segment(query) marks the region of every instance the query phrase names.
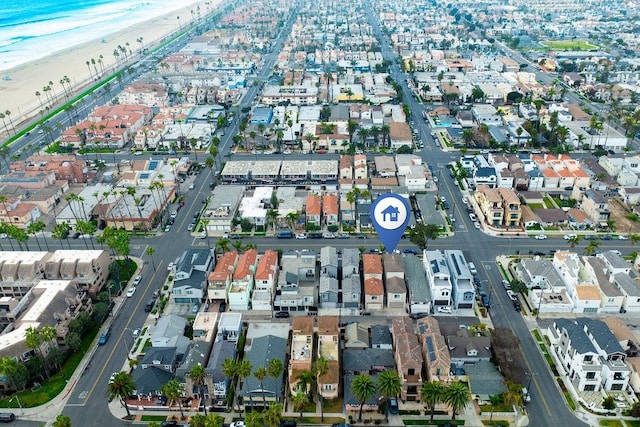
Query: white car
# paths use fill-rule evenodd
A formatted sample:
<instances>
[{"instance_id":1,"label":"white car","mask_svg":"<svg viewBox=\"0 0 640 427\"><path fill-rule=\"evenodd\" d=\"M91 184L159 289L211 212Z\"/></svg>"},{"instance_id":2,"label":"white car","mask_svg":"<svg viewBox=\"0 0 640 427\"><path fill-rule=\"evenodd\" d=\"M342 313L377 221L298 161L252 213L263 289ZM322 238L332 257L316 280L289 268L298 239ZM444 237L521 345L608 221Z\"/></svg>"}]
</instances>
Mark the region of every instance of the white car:
<instances>
[{"instance_id":1,"label":"white car","mask_svg":"<svg viewBox=\"0 0 640 427\"><path fill-rule=\"evenodd\" d=\"M433 179L433 180L436 184L439 180L437 179L439 178L434 176Z\"/></svg>"},{"instance_id":2,"label":"white car","mask_svg":"<svg viewBox=\"0 0 640 427\"><path fill-rule=\"evenodd\" d=\"M115 372L113 373L112 373L111 377L110 375L109 383L113 382L115 378L118 373L119 372Z\"/></svg>"},{"instance_id":3,"label":"white car","mask_svg":"<svg viewBox=\"0 0 640 427\"><path fill-rule=\"evenodd\" d=\"M307 239L307 235L303 233L298 233L300 234L296 234L296 239Z\"/></svg>"},{"instance_id":4,"label":"white car","mask_svg":"<svg viewBox=\"0 0 640 427\"><path fill-rule=\"evenodd\" d=\"M480 229L481 228L481 224L478 222L474 222L474 226L476 229Z\"/></svg>"},{"instance_id":5,"label":"white car","mask_svg":"<svg viewBox=\"0 0 640 427\"><path fill-rule=\"evenodd\" d=\"M337 237L332 233L324 233L323 236L324 239L334 239Z\"/></svg>"},{"instance_id":6,"label":"white car","mask_svg":"<svg viewBox=\"0 0 640 427\"><path fill-rule=\"evenodd\" d=\"M194 189L195 187L195 185L194 184L190 184L189 187L189 189Z\"/></svg>"},{"instance_id":7,"label":"white car","mask_svg":"<svg viewBox=\"0 0 640 427\"><path fill-rule=\"evenodd\" d=\"M628 240L628 236L626 235L618 235L618 240Z\"/></svg>"},{"instance_id":8,"label":"white car","mask_svg":"<svg viewBox=\"0 0 640 427\"><path fill-rule=\"evenodd\" d=\"M132 154L135 156L140 156L144 154L142 151L137 151Z\"/></svg>"},{"instance_id":9,"label":"white car","mask_svg":"<svg viewBox=\"0 0 640 427\"><path fill-rule=\"evenodd\" d=\"M133 286L129 288L126 294L126 295L128 298L132 297L135 293L136 292L136 288L137 287Z\"/></svg>"},{"instance_id":10,"label":"white car","mask_svg":"<svg viewBox=\"0 0 640 427\"><path fill-rule=\"evenodd\" d=\"M190 223L187 228L187 229L189 232L193 230L194 226L194 224L192 223Z\"/></svg>"},{"instance_id":11,"label":"white car","mask_svg":"<svg viewBox=\"0 0 640 427\"><path fill-rule=\"evenodd\" d=\"M170 217L173 219L175 219L177 216L177 210L175 210L171 213Z\"/></svg>"},{"instance_id":12,"label":"white car","mask_svg":"<svg viewBox=\"0 0 640 427\"><path fill-rule=\"evenodd\" d=\"M200 235L200 239L206 239L207 237L207 233L206 231L202 231L202 233Z\"/></svg>"},{"instance_id":13,"label":"white car","mask_svg":"<svg viewBox=\"0 0 640 427\"><path fill-rule=\"evenodd\" d=\"M470 220L474 222L477 222L477 218L475 214L471 213L469 215Z\"/></svg>"},{"instance_id":14,"label":"white car","mask_svg":"<svg viewBox=\"0 0 640 427\"><path fill-rule=\"evenodd\" d=\"M443 195L442 197L441 195L440 200L442 203L446 203L446 199Z\"/></svg>"},{"instance_id":15,"label":"white car","mask_svg":"<svg viewBox=\"0 0 640 427\"><path fill-rule=\"evenodd\" d=\"M513 301L517 301L517 297L515 293L511 290L507 290L506 292L509 298Z\"/></svg>"},{"instance_id":16,"label":"white car","mask_svg":"<svg viewBox=\"0 0 640 427\"><path fill-rule=\"evenodd\" d=\"M468 205L468 201L466 197L463 197L462 200L463 204Z\"/></svg>"},{"instance_id":17,"label":"white car","mask_svg":"<svg viewBox=\"0 0 640 427\"><path fill-rule=\"evenodd\" d=\"M535 239L539 240L543 240L547 239L547 236L543 234L539 234L535 236Z\"/></svg>"},{"instance_id":18,"label":"white car","mask_svg":"<svg viewBox=\"0 0 640 427\"><path fill-rule=\"evenodd\" d=\"M507 290L511 290L511 288L510 283L506 280L503 279L502 282L502 284L506 291Z\"/></svg>"},{"instance_id":19,"label":"white car","mask_svg":"<svg viewBox=\"0 0 640 427\"><path fill-rule=\"evenodd\" d=\"M171 272L172 271L174 267L174 263L172 262L171 261L168 265L167 270Z\"/></svg>"},{"instance_id":20,"label":"white car","mask_svg":"<svg viewBox=\"0 0 640 427\"><path fill-rule=\"evenodd\" d=\"M143 277L139 275L137 276L136 276L133 282L133 285L136 286L141 282L142 278Z\"/></svg>"},{"instance_id":21,"label":"white car","mask_svg":"<svg viewBox=\"0 0 640 427\"><path fill-rule=\"evenodd\" d=\"M245 427L246 425L244 421L240 420L241 421L235 421L230 424L230 427Z\"/></svg>"},{"instance_id":22,"label":"white car","mask_svg":"<svg viewBox=\"0 0 640 427\"><path fill-rule=\"evenodd\" d=\"M578 236L575 234L567 234L563 236L564 240L568 240L576 238Z\"/></svg>"},{"instance_id":23,"label":"white car","mask_svg":"<svg viewBox=\"0 0 640 427\"><path fill-rule=\"evenodd\" d=\"M8 238L8 234L4 233L1 233L0 235L0 239L6 239Z\"/></svg>"},{"instance_id":24,"label":"white car","mask_svg":"<svg viewBox=\"0 0 640 427\"><path fill-rule=\"evenodd\" d=\"M439 306L437 310L438 313L444 313L451 314L452 312L452 308L449 306Z\"/></svg>"}]
</instances>

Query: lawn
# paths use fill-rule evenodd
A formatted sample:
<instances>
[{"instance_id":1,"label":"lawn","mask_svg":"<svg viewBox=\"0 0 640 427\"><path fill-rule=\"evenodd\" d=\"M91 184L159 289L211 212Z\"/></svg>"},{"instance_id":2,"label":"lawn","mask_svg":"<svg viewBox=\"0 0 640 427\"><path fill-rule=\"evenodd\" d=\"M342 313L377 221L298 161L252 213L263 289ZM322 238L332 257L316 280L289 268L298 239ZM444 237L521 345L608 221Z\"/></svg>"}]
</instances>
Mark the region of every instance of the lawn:
<instances>
[{"instance_id":1,"label":"lawn","mask_svg":"<svg viewBox=\"0 0 640 427\"><path fill-rule=\"evenodd\" d=\"M343 401L341 397L336 399L330 400L324 400L323 405L323 409L325 413L337 413L342 412L343 405Z\"/></svg>"},{"instance_id":2,"label":"lawn","mask_svg":"<svg viewBox=\"0 0 640 427\"><path fill-rule=\"evenodd\" d=\"M545 208L544 204L540 203L528 203L529 208L533 210L541 209Z\"/></svg>"},{"instance_id":3,"label":"lawn","mask_svg":"<svg viewBox=\"0 0 640 427\"><path fill-rule=\"evenodd\" d=\"M624 421L627 427L640 427L640 420L626 420Z\"/></svg>"},{"instance_id":4,"label":"lawn","mask_svg":"<svg viewBox=\"0 0 640 427\"><path fill-rule=\"evenodd\" d=\"M595 49L599 47L585 40L574 39L576 40L548 40L541 43L543 45L551 49L556 50L564 50L585 51Z\"/></svg>"},{"instance_id":5,"label":"lawn","mask_svg":"<svg viewBox=\"0 0 640 427\"><path fill-rule=\"evenodd\" d=\"M464 425L466 421L457 419L453 421L445 419L435 419L432 423L428 419L422 420L417 420L409 419L407 420L403 420L404 425L420 426L441 425Z\"/></svg>"},{"instance_id":6,"label":"lawn","mask_svg":"<svg viewBox=\"0 0 640 427\"><path fill-rule=\"evenodd\" d=\"M609 427L624 427L624 425L621 420L609 419L599 420L599 424L600 426Z\"/></svg>"},{"instance_id":7,"label":"lawn","mask_svg":"<svg viewBox=\"0 0 640 427\"><path fill-rule=\"evenodd\" d=\"M91 345L100 328L96 326L93 330L89 331L83 340L79 352L71 354L60 371L50 377L50 381L43 381L41 387L35 391L28 390L17 393L21 404L24 407L28 408L42 405L48 402L62 392L71 376L80 363L85 353ZM14 396L8 396L0 400L0 407L5 408L17 408L18 404L16 400L9 403L9 400Z\"/></svg>"},{"instance_id":8,"label":"lawn","mask_svg":"<svg viewBox=\"0 0 640 427\"><path fill-rule=\"evenodd\" d=\"M151 422L155 421L156 422L162 422L167 420L167 416L161 415L142 415L141 417L141 421Z\"/></svg>"}]
</instances>

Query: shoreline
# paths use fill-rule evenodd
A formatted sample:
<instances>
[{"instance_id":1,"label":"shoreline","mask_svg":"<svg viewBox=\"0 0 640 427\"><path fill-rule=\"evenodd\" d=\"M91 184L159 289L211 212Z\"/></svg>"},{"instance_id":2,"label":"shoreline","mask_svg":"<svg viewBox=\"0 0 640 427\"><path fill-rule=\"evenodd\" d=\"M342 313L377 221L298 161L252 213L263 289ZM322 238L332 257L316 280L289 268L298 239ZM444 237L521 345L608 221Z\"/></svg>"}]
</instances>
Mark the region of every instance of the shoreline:
<instances>
[{"instance_id":1,"label":"shoreline","mask_svg":"<svg viewBox=\"0 0 640 427\"><path fill-rule=\"evenodd\" d=\"M222 0L199 0L187 6L134 25L124 30L92 39L82 44L65 49L41 59L28 62L12 69L2 71L2 76L9 76L8 80L0 79L0 97L2 101L0 110L4 112L9 111L11 120L17 128L20 123L37 118L41 109L46 111L47 99L51 94L57 96L57 102L62 102L64 90L60 82L66 75L75 93L94 81L96 67L102 77L110 74L110 70L116 65L116 58L113 54L114 50L129 43L128 49L131 53L128 60L134 64L139 57L140 49L153 45L170 34L191 23L196 18L190 12L200 6L201 16L205 16L212 11L220 4ZM0 137L7 139L12 128L7 118L7 128L0 122ZM47 93L43 90L46 85L51 86L51 91ZM102 54L102 72L99 60ZM40 92L40 97L36 97L36 92ZM96 65L91 63L92 58ZM142 38L142 43L137 41Z\"/></svg>"}]
</instances>

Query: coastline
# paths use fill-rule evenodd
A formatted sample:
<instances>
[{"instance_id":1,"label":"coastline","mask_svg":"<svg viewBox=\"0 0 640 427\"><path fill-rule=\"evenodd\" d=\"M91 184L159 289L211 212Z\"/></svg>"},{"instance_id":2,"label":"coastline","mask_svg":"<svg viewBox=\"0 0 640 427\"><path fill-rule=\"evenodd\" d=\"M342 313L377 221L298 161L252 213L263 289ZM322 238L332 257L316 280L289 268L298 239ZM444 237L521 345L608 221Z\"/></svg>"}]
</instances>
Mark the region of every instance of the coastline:
<instances>
[{"instance_id":1,"label":"coastline","mask_svg":"<svg viewBox=\"0 0 640 427\"><path fill-rule=\"evenodd\" d=\"M47 99L43 89L51 80L53 94L61 94L63 90L60 80L67 75L75 92L93 82L86 62L94 59L99 72L98 58L102 55L104 75L109 74L108 70L117 64L113 52L119 45L124 46L128 42L134 58L138 55L141 45L137 40L142 37L142 45L147 47L191 22L193 17L191 12L199 6L202 17L220 5L221 0L200 0L187 6L103 37L94 38L80 45L66 49L36 61L32 61L9 70L2 71L2 79L0 79L0 108L2 112L10 111L10 117L15 125L26 120L37 118ZM9 136L3 126L0 130L0 137L5 138ZM90 64L91 72L95 75L94 66ZM36 95L36 90L41 93L40 100Z\"/></svg>"}]
</instances>

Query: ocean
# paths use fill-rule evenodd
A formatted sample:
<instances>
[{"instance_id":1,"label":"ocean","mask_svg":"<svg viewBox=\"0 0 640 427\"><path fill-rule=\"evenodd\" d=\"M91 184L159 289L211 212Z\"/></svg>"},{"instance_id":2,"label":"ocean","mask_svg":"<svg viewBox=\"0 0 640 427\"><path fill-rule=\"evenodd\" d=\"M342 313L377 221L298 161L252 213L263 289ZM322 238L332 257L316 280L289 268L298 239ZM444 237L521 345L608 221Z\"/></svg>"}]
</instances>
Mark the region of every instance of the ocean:
<instances>
[{"instance_id":1,"label":"ocean","mask_svg":"<svg viewBox=\"0 0 640 427\"><path fill-rule=\"evenodd\" d=\"M0 70L8 70L30 61L39 59L56 52L85 42L91 39L100 39L135 24L189 6L198 0L149 0L145 1L133 0L13 0L4 2L0 11ZM134 49L138 47L136 36L132 35L130 44ZM91 38L87 38L87 34L91 34Z\"/></svg>"}]
</instances>

